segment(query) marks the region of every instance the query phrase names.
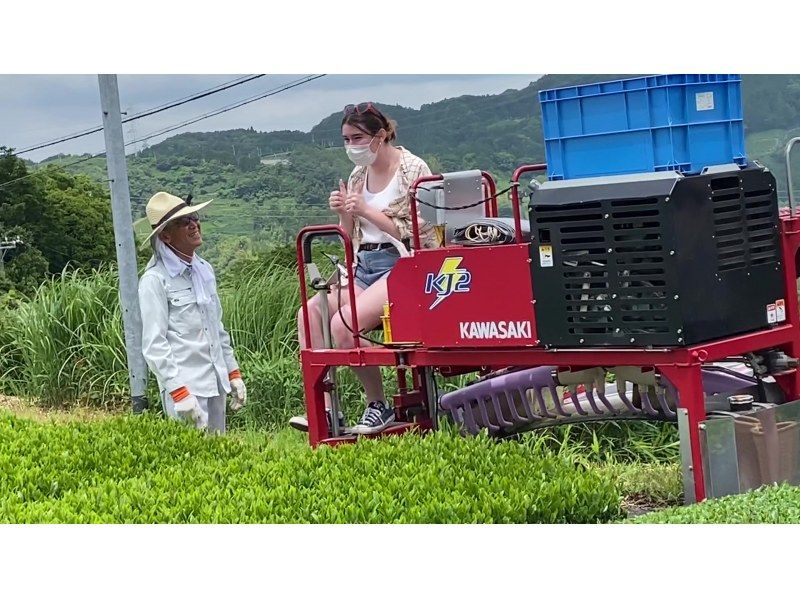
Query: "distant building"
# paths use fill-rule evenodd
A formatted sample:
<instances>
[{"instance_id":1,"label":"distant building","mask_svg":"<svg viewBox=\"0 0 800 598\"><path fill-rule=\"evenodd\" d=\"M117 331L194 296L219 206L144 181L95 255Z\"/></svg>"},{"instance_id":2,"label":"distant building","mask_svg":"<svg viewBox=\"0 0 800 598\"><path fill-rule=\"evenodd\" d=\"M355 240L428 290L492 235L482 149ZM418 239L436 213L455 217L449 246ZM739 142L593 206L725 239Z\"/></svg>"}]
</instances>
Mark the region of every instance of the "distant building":
<instances>
[{"instance_id":1,"label":"distant building","mask_svg":"<svg viewBox=\"0 0 800 598\"><path fill-rule=\"evenodd\" d=\"M260 163L267 166L272 166L280 164L290 164L290 160L285 158L261 158Z\"/></svg>"}]
</instances>

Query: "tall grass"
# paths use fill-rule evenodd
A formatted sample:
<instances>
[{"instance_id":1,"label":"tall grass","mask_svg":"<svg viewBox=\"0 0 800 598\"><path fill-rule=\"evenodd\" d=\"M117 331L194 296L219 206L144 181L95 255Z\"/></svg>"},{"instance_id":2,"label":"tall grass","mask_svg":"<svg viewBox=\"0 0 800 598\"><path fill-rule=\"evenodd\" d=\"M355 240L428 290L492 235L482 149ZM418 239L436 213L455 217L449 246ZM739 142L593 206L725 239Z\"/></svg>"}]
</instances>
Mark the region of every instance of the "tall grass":
<instances>
[{"instance_id":1,"label":"tall grass","mask_svg":"<svg viewBox=\"0 0 800 598\"><path fill-rule=\"evenodd\" d=\"M67 272L40 287L33 298L15 309L0 309L0 392L31 397L47 407L80 404L99 406L122 405L128 398L128 378L123 329L118 297L118 276L115 270L107 268L99 270ZM252 272L233 286L219 289L225 319L246 376L248 365L257 370L274 361L279 364L292 358L297 364L297 349L295 315L299 304L296 279L289 268L273 265L260 273ZM288 377L285 368L279 370L280 387L285 388ZM154 381L151 375L150 399L157 399Z\"/></svg>"},{"instance_id":2,"label":"tall grass","mask_svg":"<svg viewBox=\"0 0 800 598\"><path fill-rule=\"evenodd\" d=\"M16 309L0 309L0 392L31 398L43 406L85 405L124 408L128 400L128 379L122 322L118 296L118 277L115 269L105 268L100 270L67 272L40 287L33 298ZM219 286L224 322L231 335L236 355L248 387L248 405L230 419L233 426L258 427L284 424L291 415L304 411L303 391L298 349L296 315L300 305L296 270L278 259L265 262L253 262L220 277ZM338 374L344 410L354 419L364 409L362 392L350 370L344 369ZM159 402L155 380L151 374L148 392L151 405L158 408ZM387 393L393 393L396 385L386 370Z\"/></svg>"},{"instance_id":3,"label":"tall grass","mask_svg":"<svg viewBox=\"0 0 800 598\"><path fill-rule=\"evenodd\" d=\"M678 463L680 451L677 427L673 423L640 421L616 422L612 421L598 424L572 424L542 430L536 433L550 449L561 450L567 447L577 447L583 461L598 463Z\"/></svg>"},{"instance_id":4,"label":"tall grass","mask_svg":"<svg viewBox=\"0 0 800 598\"><path fill-rule=\"evenodd\" d=\"M240 351L272 357L298 353L296 316L300 304L296 270L277 264L267 268L253 267L237 274L234 284L229 283L219 288L225 325L231 336L238 353Z\"/></svg>"},{"instance_id":5,"label":"tall grass","mask_svg":"<svg viewBox=\"0 0 800 598\"><path fill-rule=\"evenodd\" d=\"M0 333L0 389L7 393L35 397L47 406L78 402L96 405L106 405L125 393L128 382L116 273L109 268L84 273L79 271L64 272L59 278L41 285L32 300L12 310L5 310L0 319L2 326Z\"/></svg>"}]
</instances>

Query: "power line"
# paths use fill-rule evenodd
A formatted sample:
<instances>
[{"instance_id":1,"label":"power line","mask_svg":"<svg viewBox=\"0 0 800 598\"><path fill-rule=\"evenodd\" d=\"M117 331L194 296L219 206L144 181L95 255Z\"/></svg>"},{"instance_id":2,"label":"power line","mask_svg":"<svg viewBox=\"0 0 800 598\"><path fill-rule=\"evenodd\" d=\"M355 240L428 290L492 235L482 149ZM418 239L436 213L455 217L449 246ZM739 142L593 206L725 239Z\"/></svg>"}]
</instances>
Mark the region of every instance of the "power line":
<instances>
[{"instance_id":1,"label":"power line","mask_svg":"<svg viewBox=\"0 0 800 598\"><path fill-rule=\"evenodd\" d=\"M143 142L153 137L161 135L205 119L234 109L261 99L275 95L325 76L325 74L308 76L274 88L263 93L205 114L191 120L180 123L155 132L143 138L126 143L125 146ZM74 162L67 164L59 165L64 168L68 168L97 157L105 156L105 151L82 158ZM0 188L7 186L19 181L35 175L37 171L34 171L26 175L0 184Z\"/></svg>"},{"instance_id":2,"label":"power line","mask_svg":"<svg viewBox=\"0 0 800 598\"><path fill-rule=\"evenodd\" d=\"M218 89L211 89L159 107L150 110L122 120L123 124L173 108L226 90L236 86L241 85L265 76L262 74L251 76L240 81L230 83Z\"/></svg>"},{"instance_id":3,"label":"power line","mask_svg":"<svg viewBox=\"0 0 800 598\"><path fill-rule=\"evenodd\" d=\"M259 100L275 95L325 76L325 74L308 76L277 87L260 94L247 99L221 108L184 122L163 129L152 133L147 136L131 142L126 143L126 146L136 143L140 143L152 138L195 123L200 121L234 109Z\"/></svg>"},{"instance_id":4,"label":"power line","mask_svg":"<svg viewBox=\"0 0 800 598\"><path fill-rule=\"evenodd\" d=\"M105 155L105 152L101 152L101 153L82 158L74 162L67 164L59 164L60 167L67 168L89 160L98 157ZM2 188L22 180L26 179L35 175L40 171L34 170L26 175L11 180L4 183L0 184L0 188Z\"/></svg>"},{"instance_id":5,"label":"power line","mask_svg":"<svg viewBox=\"0 0 800 598\"><path fill-rule=\"evenodd\" d=\"M171 108L180 105L220 92L235 86L240 85L264 76L264 75L249 76L241 77L205 90L156 107L130 117L121 121L124 123L130 122ZM85 136L101 131L104 127L100 126L63 137L18 151L11 155L17 155L40 149Z\"/></svg>"},{"instance_id":6,"label":"power line","mask_svg":"<svg viewBox=\"0 0 800 598\"><path fill-rule=\"evenodd\" d=\"M266 76L262 74L260 75L246 75L230 81L222 83L202 91L193 93L178 99L157 106L148 110L159 111L163 108L173 105L179 105L176 103L184 103L193 99L197 99L218 91L222 91L231 87L245 83ZM135 118L131 117L132 118L123 120L124 123Z\"/></svg>"},{"instance_id":7,"label":"power line","mask_svg":"<svg viewBox=\"0 0 800 598\"><path fill-rule=\"evenodd\" d=\"M130 122L206 97L265 76L262 74L249 76L241 77L227 83L218 85L207 90L202 91L156 107L134 115L122 120L122 124ZM104 127L100 126L43 143L20 150L13 153L10 155L15 156L83 137L102 131Z\"/></svg>"}]
</instances>

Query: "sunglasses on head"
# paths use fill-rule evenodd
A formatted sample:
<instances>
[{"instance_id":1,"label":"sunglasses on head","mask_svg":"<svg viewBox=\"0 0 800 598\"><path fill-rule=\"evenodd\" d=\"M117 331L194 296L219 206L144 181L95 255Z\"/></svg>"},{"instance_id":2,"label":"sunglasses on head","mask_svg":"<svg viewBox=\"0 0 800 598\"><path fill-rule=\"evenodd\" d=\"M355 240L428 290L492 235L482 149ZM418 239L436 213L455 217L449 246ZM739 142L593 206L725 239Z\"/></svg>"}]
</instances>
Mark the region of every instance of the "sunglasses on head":
<instances>
[{"instance_id":1,"label":"sunglasses on head","mask_svg":"<svg viewBox=\"0 0 800 598\"><path fill-rule=\"evenodd\" d=\"M373 104L372 102L365 102L357 104L349 104L344 107L343 112L345 116L349 116L353 114L360 115L371 113L381 119L383 119L383 116Z\"/></svg>"}]
</instances>

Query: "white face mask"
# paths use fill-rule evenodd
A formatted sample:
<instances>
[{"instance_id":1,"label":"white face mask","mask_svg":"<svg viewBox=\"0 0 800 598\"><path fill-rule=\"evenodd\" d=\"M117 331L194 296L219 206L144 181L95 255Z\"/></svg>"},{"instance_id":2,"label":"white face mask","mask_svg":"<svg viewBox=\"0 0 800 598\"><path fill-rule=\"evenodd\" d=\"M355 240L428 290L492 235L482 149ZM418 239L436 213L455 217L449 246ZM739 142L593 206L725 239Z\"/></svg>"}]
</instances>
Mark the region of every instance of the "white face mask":
<instances>
[{"instance_id":1,"label":"white face mask","mask_svg":"<svg viewBox=\"0 0 800 598\"><path fill-rule=\"evenodd\" d=\"M373 164L377 157L377 152L371 150L370 146L371 142L369 144L361 145L346 145L345 149L349 159L357 166L369 166Z\"/></svg>"}]
</instances>

